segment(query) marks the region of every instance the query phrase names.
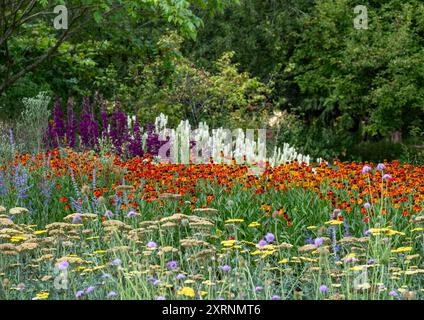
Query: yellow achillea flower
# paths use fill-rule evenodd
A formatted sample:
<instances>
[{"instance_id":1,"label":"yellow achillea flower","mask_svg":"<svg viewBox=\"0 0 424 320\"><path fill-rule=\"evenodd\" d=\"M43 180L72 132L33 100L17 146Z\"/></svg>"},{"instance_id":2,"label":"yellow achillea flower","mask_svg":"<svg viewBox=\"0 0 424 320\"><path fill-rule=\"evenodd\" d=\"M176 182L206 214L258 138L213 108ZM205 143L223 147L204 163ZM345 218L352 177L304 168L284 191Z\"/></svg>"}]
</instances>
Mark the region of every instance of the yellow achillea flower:
<instances>
[{"instance_id":1,"label":"yellow achillea flower","mask_svg":"<svg viewBox=\"0 0 424 320\"><path fill-rule=\"evenodd\" d=\"M316 229L317 227L313 225L311 226L309 226L305 229L313 230L311 229Z\"/></svg>"},{"instance_id":2,"label":"yellow achillea flower","mask_svg":"<svg viewBox=\"0 0 424 320\"><path fill-rule=\"evenodd\" d=\"M410 231L412 232L416 232L424 230L422 227L417 227L419 228L415 228Z\"/></svg>"},{"instance_id":3,"label":"yellow achillea flower","mask_svg":"<svg viewBox=\"0 0 424 320\"><path fill-rule=\"evenodd\" d=\"M12 242L18 242L26 240L27 238L23 236L12 236L10 240Z\"/></svg>"},{"instance_id":4,"label":"yellow achillea flower","mask_svg":"<svg viewBox=\"0 0 424 320\"><path fill-rule=\"evenodd\" d=\"M398 248L390 251L393 253L400 253L412 251L413 248L411 247L400 247Z\"/></svg>"},{"instance_id":5,"label":"yellow achillea flower","mask_svg":"<svg viewBox=\"0 0 424 320\"><path fill-rule=\"evenodd\" d=\"M185 280L184 283L187 284L191 284L195 283L195 281L191 279L187 279L189 280Z\"/></svg>"},{"instance_id":6,"label":"yellow achillea flower","mask_svg":"<svg viewBox=\"0 0 424 320\"><path fill-rule=\"evenodd\" d=\"M396 235L400 235L404 236L405 234L405 233L398 231L390 229L386 232L387 237L388 236L394 235L398 234Z\"/></svg>"},{"instance_id":7,"label":"yellow achillea flower","mask_svg":"<svg viewBox=\"0 0 424 320\"><path fill-rule=\"evenodd\" d=\"M335 220L331 220L324 223L326 224L335 225L339 225L343 224L343 221Z\"/></svg>"},{"instance_id":8,"label":"yellow achillea flower","mask_svg":"<svg viewBox=\"0 0 424 320\"><path fill-rule=\"evenodd\" d=\"M33 232L34 235L38 235L47 233L47 230L37 230Z\"/></svg>"},{"instance_id":9,"label":"yellow achillea flower","mask_svg":"<svg viewBox=\"0 0 424 320\"><path fill-rule=\"evenodd\" d=\"M76 267L76 268L72 270L72 272L76 272L83 271L86 269L84 266L80 266Z\"/></svg>"},{"instance_id":10,"label":"yellow achillea flower","mask_svg":"<svg viewBox=\"0 0 424 320\"><path fill-rule=\"evenodd\" d=\"M257 227L261 226L261 224L257 222L253 222L249 224L248 227L254 228Z\"/></svg>"},{"instance_id":11,"label":"yellow achillea flower","mask_svg":"<svg viewBox=\"0 0 424 320\"><path fill-rule=\"evenodd\" d=\"M281 264L285 264L289 262L290 261L286 258L281 260L277 263Z\"/></svg>"},{"instance_id":12,"label":"yellow achillea flower","mask_svg":"<svg viewBox=\"0 0 424 320\"><path fill-rule=\"evenodd\" d=\"M99 236L93 236L86 238L86 240L90 240L99 239Z\"/></svg>"},{"instance_id":13,"label":"yellow achillea flower","mask_svg":"<svg viewBox=\"0 0 424 320\"><path fill-rule=\"evenodd\" d=\"M184 287L177 292L178 295L182 295L193 298L194 296L195 298L195 293L194 289L193 289L189 287Z\"/></svg>"},{"instance_id":14,"label":"yellow achillea flower","mask_svg":"<svg viewBox=\"0 0 424 320\"><path fill-rule=\"evenodd\" d=\"M41 291L40 293L37 293L35 298L32 299L34 300L46 300L49 296L49 292L45 291Z\"/></svg>"},{"instance_id":15,"label":"yellow achillea flower","mask_svg":"<svg viewBox=\"0 0 424 320\"><path fill-rule=\"evenodd\" d=\"M92 253L96 254L102 254L107 253L107 250L97 250Z\"/></svg>"},{"instance_id":16,"label":"yellow achillea flower","mask_svg":"<svg viewBox=\"0 0 424 320\"><path fill-rule=\"evenodd\" d=\"M315 259L301 256L300 258L302 261L309 262L317 262L318 260L319 259Z\"/></svg>"},{"instance_id":17,"label":"yellow achillea flower","mask_svg":"<svg viewBox=\"0 0 424 320\"><path fill-rule=\"evenodd\" d=\"M241 242L248 245L256 246L256 243L255 243L248 241L242 240L239 242Z\"/></svg>"},{"instance_id":18,"label":"yellow achillea flower","mask_svg":"<svg viewBox=\"0 0 424 320\"><path fill-rule=\"evenodd\" d=\"M236 241L237 240L223 240L225 241L221 241L221 244L226 247L231 247L235 245Z\"/></svg>"},{"instance_id":19,"label":"yellow achillea flower","mask_svg":"<svg viewBox=\"0 0 424 320\"><path fill-rule=\"evenodd\" d=\"M345 258L346 259L352 259L356 257L356 254L354 253L350 253L346 255Z\"/></svg>"},{"instance_id":20,"label":"yellow achillea flower","mask_svg":"<svg viewBox=\"0 0 424 320\"><path fill-rule=\"evenodd\" d=\"M356 266L349 268L349 270L354 271L361 271L367 268L367 266L365 265L359 265L357 266Z\"/></svg>"},{"instance_id":21,"label":"yellow achillea flower","mask_svg":"<svg viewBox=\"0 0 424 320\"><path fill-rule=\"evenodd\" d=\"M244 222L244 219L229 219L224 222L226 223L239 223Z\"/></svg>"},{"instance_id":22,"label":"yellow achillea flower","mask_svg":"<svg viewBox=\"0 0 424 320\"><path fill-rule=\"evenodd\" d=\"M201 291L198 293L202 296L206 295L209 293L206 291Z\"/></svg>"}]
</instances>

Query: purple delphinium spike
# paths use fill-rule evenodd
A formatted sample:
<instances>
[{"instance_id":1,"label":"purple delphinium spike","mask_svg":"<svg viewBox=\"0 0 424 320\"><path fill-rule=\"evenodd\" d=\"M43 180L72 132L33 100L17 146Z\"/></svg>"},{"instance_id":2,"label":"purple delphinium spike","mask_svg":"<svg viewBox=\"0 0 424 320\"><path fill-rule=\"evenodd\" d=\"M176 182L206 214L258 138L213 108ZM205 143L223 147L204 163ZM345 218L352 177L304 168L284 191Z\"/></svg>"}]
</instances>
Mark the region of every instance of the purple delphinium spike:
<instances>
[{"instance_id":1,"label":"purple delphinium spike","mask_svg":"<svg viewBox=\"0 0 424 320\"><path fill-rule=\"evenodd\" d=\"M123 151L122 146L128 139L127 117L125 113L120 110L121 106L120 101L117 99L115 102L115 109L112 115L110 127L110 138L117 154L121 155Z\"/></svg>"},{"instance_id":2,"label":"purple delphinium spike","mask_svg":"<svg viewBox=\"0 0 424 320\"><path fill-rule=\"evenodd\" d=\"M81 118L79 126L80 135L82 146L87 149L93 149L98 143L99 133L98 128L98 124L93 113L90 109L90 101L88 97L83 97L83 105L80 119Z\"/></svg>"},{"instance_id":3,"label":"purple delphinium spike","mask_svg":"<svg viewBox=\"0 0 424 320\"><path fill-rule=\"evenodd\" d=\"M134 125L132 137L130 139L128 150L131 156L134 157L138 156L142 157L144 155L143 146L142 136L141 132L141 128L137 117L134 124Z\"/></svg>"},{"instance_id":4,"label":"purple delphinium spike","mask_svg":"<svg viewBox=\"0 0 424 320\"><path fill-rule=\"evenodd\" d=\"M56 145L60 145L62 142L65 136L66 130L64 120L64 116L61 105L60 99L57 97L55 101L53 113L53 136L51 136L51 139L54 140Z\"/></svg>"},{"instance_id":5,"label":"purple delphinium spike","mask_svg":"<svg viewBox=\"0 0 424 320\"><path fill-rule=\"evenodd\" d=\"M103 98L100 98L101 102L100 101L101 107L100 115L101 119L102 131L101 137L105 139L107 139L109 136L109 131L108 133L109 127L109 117L106 108L106 104Z\"/></svg>"},{"instance_id":6,"label":"purple delphinium spike","mask_svg":"<svg viewBox=\"0 0 424 320\"><path fill-rule=\"evenodd\" d=\"M69 98L68 100L67 107L67 113L66 134L66 141L68 146L72 148L74 148L74 146L75 148L77 127L78 127L77 122L76 115L74 111L74 102L73 98Z\"/></svg>"}]
</instances>

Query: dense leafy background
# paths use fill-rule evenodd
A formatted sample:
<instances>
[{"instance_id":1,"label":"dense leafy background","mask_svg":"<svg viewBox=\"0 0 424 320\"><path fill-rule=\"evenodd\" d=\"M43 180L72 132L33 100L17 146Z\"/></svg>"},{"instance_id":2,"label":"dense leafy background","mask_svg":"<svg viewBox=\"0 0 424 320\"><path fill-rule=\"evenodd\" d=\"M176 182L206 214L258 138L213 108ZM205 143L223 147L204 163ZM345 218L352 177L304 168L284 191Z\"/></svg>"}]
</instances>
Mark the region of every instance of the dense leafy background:
<instances>
[{"instance_id":1,"label":"dense leafy background","mask_svg":"<svg viewBox=\"0 0 424 320\"><path fill-rule=\"evenodd\" d=\"M99 92L109 102L119 97L125 110L138 115L142 121L152 121L159 112L167 113L174 123L184 117L195 123L204 120L215 126L265 127L274 112L282 112L277 122L275 139L277 143L289 142L309 154L326 158L369 160L395 159L417 160L424 137L424 4L418 0L362 1L368 8L369 30L358 30L353 27L354 8L358 3L352 0L235 0L99 1L66 1L70 14L70 27L67 31L54 29L52 7L61 1L1 1L0 6L0 118L7 121L18 118L23 107L22 98L36 95L39 91L45 91L64 100L73 95L77 106L81 106L82 97Z\"/></svg>"}]
</instances>

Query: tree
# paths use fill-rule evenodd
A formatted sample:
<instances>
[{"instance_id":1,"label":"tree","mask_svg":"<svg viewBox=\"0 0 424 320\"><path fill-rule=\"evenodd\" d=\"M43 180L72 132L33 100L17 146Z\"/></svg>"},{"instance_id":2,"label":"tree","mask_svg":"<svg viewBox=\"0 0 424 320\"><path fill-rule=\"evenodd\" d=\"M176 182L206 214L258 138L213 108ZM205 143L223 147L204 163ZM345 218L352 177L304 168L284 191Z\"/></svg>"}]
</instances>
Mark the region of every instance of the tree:
<instances>
[{"instance_id":1,"label":"tree","mask_svg":"<svg viewBox=\"0 0 424 320\"><path fill-rule=\"evenodd\" d=\"M321 143L320 148L334 151L333 155L346 154L352 146L365 140L373 139L377 140L391 136L395 132L404 132L407 136L413 127L424 128L424 3L415 0L403 1L393 0L382 3L364 2L368 8L369 22L369 30L355 29L353 23L355 16L354 9L357 3L351 0L336 1L322 0L317 2L315 11L303 19L304 30L299 36L298 44L285 73L292 76L300 91L302 102L294 111L301 114L315 139Z\"/></svg>"},{"instance_id":2,"label":"tree","mask_svg":"<svg viewBox=\"0 0 424 320\"><path fill-rule=\"evenodd\" d=\"M226 1L216 0L212 1L200 0L173 0L161 1L151 0L139 1L117 0L79 0L65 1L69 16L68 29L55 30L52 19L57 15L53 11L57 3L45 0L40 1L32 0L0 0L0 96L4 97L7 90L13 91L13 86L17 85L20 91L34 82L48 88L55 79L46 80L46 74L39 75L38 71L46 67L46 63L77 62L95 70L97 62L93 57L93 51L107 47L125 47L127 55L131 55L133 49L140 51L146 42L153 40L146 30L157 28L151 34L160 33L167 28L172 28L184 37L195 38L197 29L201 24L201 19L193 13L193 9L202 10L213 12L222 8ZM101 66L101 72L108 67ZM75 74L70 75L75 78Z\"/></svg>"}]
</instances>

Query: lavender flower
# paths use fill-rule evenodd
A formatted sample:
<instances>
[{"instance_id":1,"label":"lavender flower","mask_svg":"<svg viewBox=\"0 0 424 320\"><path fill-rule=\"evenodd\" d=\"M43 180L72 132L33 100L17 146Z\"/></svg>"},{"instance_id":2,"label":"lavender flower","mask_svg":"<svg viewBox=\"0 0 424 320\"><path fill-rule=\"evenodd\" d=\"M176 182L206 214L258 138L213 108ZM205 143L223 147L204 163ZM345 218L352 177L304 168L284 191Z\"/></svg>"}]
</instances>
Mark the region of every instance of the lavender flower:
<instances>
[{"instance_id":1,"label":"lavender flower","mask_svg":"<svg viewBox=\"0 0 424 320\"><path fill-rule=\"evenodd\" d=\"M378 170L382 171L386 169L386 167L383 163L379 163L377 166L377 170Z\"/></svg>"},{"instance_id":2,"label":"lavender flower","mask_svg":"<svg viewBox=\"0 0 424 320\"><path fill-rule=\"evenodd\" d=\"M281 297L278 295L274 295L270 298L273 300L281 300Z\"/></svg>"},{"instance_id":3,"label":"lavender flower","mask_svg":"<svg viewBox=\"0 0 424 320\"><path fill-rule=\"evenodd\" d=\"M77 214L72 218L72 223L74 224L83 222L82 221L82 219L81 214Z\"/></svg>"},{"instance_id":4,"label":"lavender flower","mask_svg":"<svg viewBox=\"0 0 424 320\"><path fill-rule=\"evenodd\" d=\"M367 203L364 204L364 208L367 209L369 209L371 206L371 204L367 202Z\"/></svg>"},{"instance_id":5,"label":"lavender flower","mask_svg":"<svg viewBox=\"0 0 424 320\"><path fill-rule=\"evenodd\" d=\"M320 292L322 293L326 293L330 290L329 289L326 285L321 285L319 289Z\"/></svg>"},{"instance_id":6,"label":"lavender flower","mask_svg":"<svg viewBox=\"0 0 424 320\"><path fill-rule=\"evenodd\" d=\"M364 174L369 173L372 169L370 166L366 165L364 167L363 165L362 172Z\"/></svg>"},{"instance_id":7,"label":"lavender flower","mask_svg":"<svg viewBox=\"0 0 424 320\"><path fill-rule=\"evenodd\" d=\"M316 238L314 241L315 248L316 246L317 248L323 245L324 239L325 238Z\"/></svg>"},{"instance_id":8,"label":"lavender flower","mask_svg":"<svg viewBox=\"0 0 424 320\"><path fill-rule=\"evenodd\" d=\"M394 297L398 297L398 294L396 290L393 290L388 293L390 295L388 296Z\"/></svg>"},{"instance_id":9,"label":"lavender flower","mask_svg":"<svg viewBox=\"0 0 424 320\"><path fill-rule=\"evenodd\" d=\"M117 258L115 259L111 262L112 265L117 266L121 265L122 263L121 259Z\"/></svg>"},{"instance_id":10,"label":"lavender flower","mask_svg":"<svg viewBox=\"0 0 424 320\"><path fill-rule=\"evenodd\" d=\"M175 261L169 261L167 264L167 268L171 270L173 270L177 269L178 265L179 264Z\"/></svg>"},{"instance_id":11,"label":"lavender flower","mask_svg":"<svg viewBox=\"0 0 424 320\"><path fill-rule=\"evenodd\" d=\"M263 287L261 286L256 286L255 288L255 292L259 292L263 291Z\"/></svg>"},{"instance_id":12,"label":"lavender flower","mask_svg":"<svg viewBox=\"0 0 424 320\"><path fill-rule=\"evenodd\" d=\"M113 291L111 291L107 294L107 298L109 299L114 297L117 296L117 293Z\"/></svg>"},{"instance_id":13,"label":"lavender flower","mask_svg":"<svg viewBox=\"0 0 424 320\"><path fill-rule=\"evenodd\" d=\"M384 180L391 180L392 178L393 177L389 174L384 174L382 178Z\"/></svg>"},{"instance_id":14,"label":"lavender flower","mask_svg":"<svg viewBox=\"0 0 424 320\"><path fill-rule=\"evenodd\" d=\"M137 212L133 211L129 211L131 212L128 212L127 217L129 218L134 217L138 215Z\"/></svg>"},{"instance_id":15,"label":"lavender flower","mask_svg":"<svg viewBox=\"0 0 424 320\"><path fill-rule=\"evenodd\" d=\"M114 214L113 213L112 211L108 210L107 210L104 215L106 218L112 218Z\"/></svg>"},{"instance_id":16,"label":"lavender flower","mask_svg":"<svg viewBox=\"0 0 424 320\"><path fill-rule=\"evenodd\" d=\"M84 290L80 290L75 293L75 297L78 299L82 297L84 294Z\"/></svg>"},{"instance_id":17,"label":"lavender flower","mask_svg":"<svg viewBox=\"0 0 424 320\"><path fill-rule=\"evenodd\" d=\"M259 241L258 244L259 248L261 248L265 247L268 243L264 240L263 239Z\"/></svg>"},{"instance_id":18,"label":"lavender flower","mask_svg":"<svg viewBox=\"0 0 424 320\"><path fill-rule=\"evenodd\" d=\"M223 272L227 273L227 272L231 271L231 267L228 265L222 265L224 266L220 266L220 268Z\"/></svg>"},{"instance_id":19,"label":"lavender flower","mask_svg":"<svg viewBox=\"0 0 424 320\"><path fill-rule=\"evenodd\" d=\"M95 286L89 286L85 291L86 294L88 294L94 291L95 290Z\"/></svg>"},{"instance_id":20,"label":"lavender flower","mask_svg":"<svg viewBox=\"0 0 424 320\"><path fill-rule=\"evenodd\" d=\"M165 300L167 299L163 296L160 296L156 297L156 300Z\"/></svg>"},{"instance_id":21,"label":"lavender flower","mask_svg":"<svg viewBox=\"0 0 424 320\"><path fill-rule=\"evenodd\" d=\"M275 239L275 237L273 233L267 233L265 237L265 240L269 243L273 242Z\"/></svg>"},{"instance_id":22,"label":"lavender flower","mask_svg":"<svg viewBox=\"0 0 424 320\"><path fill-rule=\"evenodd\" d=\"M149 241L147 244L147 246L148 248L153 249L157 248L157 243L153 241Z\"/></svg>"},{"instance_id":23,"label":"lavender flower","mask_svg":"<svg viewBox=\"0 0 424 320\"><path fill-rule=\"evenodd\" d=\"M185 274L181 274L181 273L177 275L176 278L177 280L181 280L186 278L186 275Z\"/></svg>"},{"instance_id":24,"label":"lavender flower","mask_svg":"<svg viewBox=\"0 0 424 320\"><path fill-rule=\"evenodd\" d=\"M69 266L70 265L68 261L66 260L65 260L61 261L61 262L57 264L57 268L60 270L66 270Z\"/></svg>"}]
</instances>

